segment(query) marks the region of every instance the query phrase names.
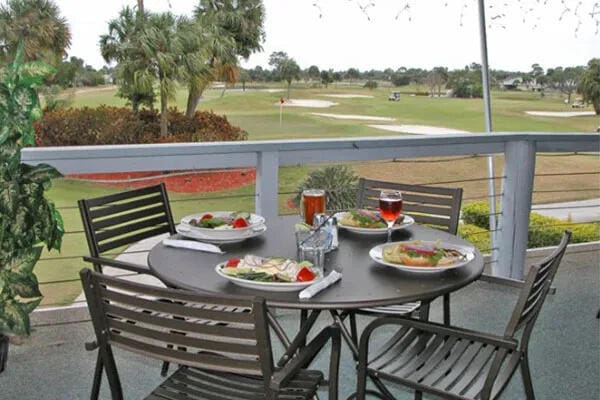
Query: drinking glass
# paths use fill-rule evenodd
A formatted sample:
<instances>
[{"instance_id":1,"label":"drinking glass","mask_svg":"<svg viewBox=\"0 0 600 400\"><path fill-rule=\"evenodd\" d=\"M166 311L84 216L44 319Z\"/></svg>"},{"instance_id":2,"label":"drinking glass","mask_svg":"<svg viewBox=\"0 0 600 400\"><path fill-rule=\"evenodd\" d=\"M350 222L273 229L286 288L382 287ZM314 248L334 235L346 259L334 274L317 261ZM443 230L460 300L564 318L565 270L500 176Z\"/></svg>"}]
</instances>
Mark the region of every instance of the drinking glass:
<instances>
[{"instance_id":1,"label":"drinking glass","mask_svg":"<svg viewBox=\"0 0 600 400\"><path fill-rule=\"evenodd\" d=\"M302 191L301 204L301 215L304 219L305 223L312 226L315 213L316 214L320 214L325 212L325 191L320 189L310 189Z\"/></svg>"},{"instance_id":2,"label":"drinking glass","mask_svg":"<svg viewBox=\"0 0 600 400\"><path fill-rule=\"evenodd\" d=\"M402 196L400 191L394 190L382 190L380 194L379 201L379 207L381 216L386 222L388 226L387 232L388 234L387 238L387 242L391 242L391 237L392 229L397 219L401 214L402 208Z\"/></svg>"},{"instance_id":3,"label":"drinking glass","mask_svg":"<svg viewBox=\"0 0 600 400\"><path fill-rule=\"evenodd\" d=\"M296 241L299 261L310 261L315 269L319 270L321 276L323 276L324 260L325 249L328 236L327 232L322 229L317 230L296 231Z\"/></svg>"}]
</instances>

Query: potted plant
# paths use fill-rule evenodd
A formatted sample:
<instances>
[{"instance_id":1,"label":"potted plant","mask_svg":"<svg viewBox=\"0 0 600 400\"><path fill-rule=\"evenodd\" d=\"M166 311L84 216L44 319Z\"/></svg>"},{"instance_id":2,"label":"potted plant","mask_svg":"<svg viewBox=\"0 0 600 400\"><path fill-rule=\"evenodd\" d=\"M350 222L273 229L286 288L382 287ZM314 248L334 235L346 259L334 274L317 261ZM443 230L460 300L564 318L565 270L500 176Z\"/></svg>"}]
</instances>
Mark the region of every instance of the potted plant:
<instances>
[{"instance_id":1,"label":"potted plant","mask_svg":"<svg viewBox=\"0 0 600 400\"><path fill-rule=\"evenodd\" d=\"M32 121L40 118L42 114L36 88L43 84L44 79L54 72L53 68L41 62L23 62L23 46L20 45L14 62L0 69L0 372L4 371L8 350L8 335L30 335L30 321L29 314L40 304L42 295L33 269L41 254L44 243L49 250L54 249L59 250L64 230L61 216L52 202L45 198L44 193L50 186L52 179L60 176L59 172L49 165L30 166L21 162L21 150L25 147L35 145L35 133Z\"/></svg>"}]
</instances>

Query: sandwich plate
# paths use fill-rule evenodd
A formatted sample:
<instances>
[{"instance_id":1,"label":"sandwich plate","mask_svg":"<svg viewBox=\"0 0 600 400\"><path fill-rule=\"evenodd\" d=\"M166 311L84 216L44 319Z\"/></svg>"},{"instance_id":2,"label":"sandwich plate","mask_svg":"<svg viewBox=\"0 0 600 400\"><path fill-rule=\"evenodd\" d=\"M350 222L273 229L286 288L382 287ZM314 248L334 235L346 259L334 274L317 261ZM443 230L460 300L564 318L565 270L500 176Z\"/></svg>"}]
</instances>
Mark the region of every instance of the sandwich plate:
<instances>
[{"instance_id":1,"label":"sandwich plate","mask_svg":"<svg viewBox=\"0 0 600 400\"><path fill-rule=\"evenodd\" d=\"M311 281L303 282L264 282L248 280L228 275L222 272L222 270L225 266L225 262L216 265L215 269L216 273L221 277L239 286L251 289L278 292L289 292L302 290L323 278L319 275Z\"/></svg>"},{"instance_id":2,"label":"sandwich plate","mask_svg":"<svg viewBox=\"0 0 600 400\"><path fill-rule=\"evenodd\" d=\"M445 242L432 242L422 241L419 243L434 245L439 248L450 249L455 250L461 253L463 257L456 261L448 265L438 266L413 266L396 263L388 262L383 259L383 252L385 248L401 244L406 244L409 242L395 242L382 244L372 248L369 252L369 256L376 262L383 265L399 269L400 270L412 272L425 273L438 272L461 267L467 264L473 260L475 256L474 251L472 247L458 245Z\"/></svg>"},{"instance_id":3,"label":"sandwich plate","mask_svg":"<svg viewBox=\"0 0 600 400\"><path fill-rule=\"evenodd\" d=\"M378 235L387 234L387 227L383 228L370 228L351 226L345 225L339 221L348 213L346 212L340 212L335 214L338 222L338 227L355 233L367 235ZM404 218L400 224L395 224L392 228L393 231L400 230L404 229L414 224L415 222L411 216L404 214Z\"/></svg>"}]
</instances>

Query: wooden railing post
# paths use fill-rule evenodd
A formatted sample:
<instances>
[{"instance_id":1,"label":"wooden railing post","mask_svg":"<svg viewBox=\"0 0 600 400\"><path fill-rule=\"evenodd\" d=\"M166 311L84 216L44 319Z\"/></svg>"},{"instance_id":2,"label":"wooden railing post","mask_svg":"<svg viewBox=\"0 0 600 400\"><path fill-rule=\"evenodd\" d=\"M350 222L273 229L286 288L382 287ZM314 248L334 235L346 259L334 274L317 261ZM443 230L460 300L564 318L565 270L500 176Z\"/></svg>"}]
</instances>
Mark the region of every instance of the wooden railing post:
<instances>
[{"instance_id":1,"label":"wooden railing post","mask_svg":"<svg viewBox=\"0 0 600 400\"><path fill-rule=\"evenodd\" d=\"M256 206L255 204L256 213L265 217L267 221L275 219L278 215L278 183L279 161L279 152L259 152L257 158L256 191Z\"/></svg>"},{"instance_id":2,"label":"wooden railing post","mask_svg":"<svg viewBox=\"0 0 600 400\"><path fill-rule=\"evenodd\" d=\"M529 220L531 207L535 168L536 145L534 141L520 140L522 141L507 141L505 148L505 157L504 170L505 178L501 206L500 231L498 236L499 240L498 262L492 269L494 275L521 280L523 279L528 237Z\"/></svg>"}]
</instances>

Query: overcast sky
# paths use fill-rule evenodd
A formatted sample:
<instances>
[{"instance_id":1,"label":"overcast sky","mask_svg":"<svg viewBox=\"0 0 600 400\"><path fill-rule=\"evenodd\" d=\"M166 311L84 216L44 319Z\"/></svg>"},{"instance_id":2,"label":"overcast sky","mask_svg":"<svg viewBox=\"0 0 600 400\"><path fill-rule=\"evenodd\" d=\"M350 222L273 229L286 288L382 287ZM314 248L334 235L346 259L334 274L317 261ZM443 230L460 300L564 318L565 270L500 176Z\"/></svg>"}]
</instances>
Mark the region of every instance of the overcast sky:
<instances>
[{"instance_id":1,"label":"overcast sky","mask_svg":"<svg viewBox=\"0 0 600 400\"><path fill-rule=\"evenodd\" d=\"M344 70L353 67L363 70L408 67L430 68L439 65L457 68L480 60L479 36L476 0L412 0L408 11L401 6L408 2L400 0L265 0L266 16L265 26L266 36L263 52L252 55L242 66L249 67L257 65L267 66L269 53L284 50L304 68L314 64L320 67ZM545 68L561 65L584 65L591 57L600 57L600 36L590 14L595 0L566 0L573 8L579 2L578 17L573 14L574 9L566 13L560 0L487 0L489 27L488 31L489 59L492 68L529 71L532 63L538 63ZM136 0L55 0L71 27L73 39L69 54L82 58L88 63L98 68L104 64L98 50L98 37L107 31L107 21L116 17L123 6L136 4ZM171 11L176 14L189 14L197 2L193 0L145 0L146 8L152 11ZM376 3L362 11L360 5ZM600 6L596 11L600 18Z\"/></svg>"}]
</instances>

